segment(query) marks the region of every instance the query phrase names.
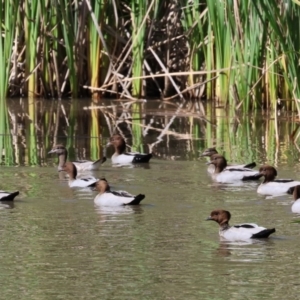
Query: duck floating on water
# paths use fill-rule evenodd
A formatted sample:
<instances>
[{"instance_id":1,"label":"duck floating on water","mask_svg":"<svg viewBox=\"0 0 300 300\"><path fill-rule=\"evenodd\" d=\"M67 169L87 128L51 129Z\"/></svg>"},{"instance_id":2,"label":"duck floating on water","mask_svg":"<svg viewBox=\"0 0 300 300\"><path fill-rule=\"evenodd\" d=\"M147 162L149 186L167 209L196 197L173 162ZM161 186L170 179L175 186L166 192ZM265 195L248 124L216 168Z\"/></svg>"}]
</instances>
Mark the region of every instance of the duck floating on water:
<instances>
[{"instance_id":1,"label":"duck floating on water","mask_svg":"<svg viewBox=\"0 0 300 300\"><path fill-rule=\"evenodd\" d=\"M220 183L234 183L238 181L257 180L262 176L259 172L248 168L227 168L227 162L224 156L217 154L215 154L211 156L211 161L207 164L211 164L214 165L215 169L214 173L212 174L212 178L216 181Z\"/></svg>"},{"instance_id":2,"label":"duck floating on water","mask_svg":"<svg viewBox=\"0 0 300 300\"><path fill-rule=\"evenodd\" d=\"M264 195L273 196L278 196L283 195L288 193L289 188L293 187L297 185L300 185L300 181L296 181L292 179L275 179L277 175L277 170L273 167L269 165L265 165L260 167L259 171L262 177L263 176L264 177L264 181L258 186L257 193Z\"/></svg>"},{"instance_id":3,"label":"duck floating on water","mask_svg":"<svg viewBox=\"0 0 300 300\"><path fill-rule=\"evenodd\" d=\"M212 211L210 215L206 220L212 220L218 223L220 227L219 228L219 233L220 237L230 241L245 241L251 239L268 238L271 234L275 232L275 228L269 229L265 228L253 223L248 223L240 224L232 226L229 225L229 221L231 217L230 211L223 210L219 209L221 210L216 210Z\"/></svg>"},{"instance_id":4,"label":"duck floating on water","mask_svg":"<svg viewBox=\"0 0 300 300\"><path fill-rule=\"evenodd\" d=\"M105 178L101 178L96 184L94 189L100 192L99 193L94 199L94 203L97 205L102 206L112 206L133 205L138 205L145 197L145 195L141 194L136 195L132 195L125 191L111 191L107 181Z\"/></svg>"},{"instance_id":5,"label":"duck floating on water","mask_svg":"<svg viewBox=\"0 0 300 300\"><path fill-rule=\"evenodd\" d=\"M126 150L126 144L124 139L121 135L117 134L115 134L110 138L110 142L109 142L106 147L113 146L115 151L111 158L113 164L117 164L122 165L138 163L148 163L152 156L152 153L148 154L133 152L125 152Z\"/></svg>"},{"instance_id":6,"label":"duck floating on water","mask_svg":"<svg viewBox=\"0 0 300 300\"><path fill-rule=\"evenodd\" d=\"M106 161L106 157L103 157L95 161L85 160L81 160L72 162L76 167L77 171L80 172L95 170L99 170L100 166ZM63 146L63 145L59 144L53 147L51 151L48 152L48 154L56 153L58 155L59 161L58 167L58 171L61 171L67 161L68 153L67 149Z\"/></svg>"},{"instance_id":7,"label":"duck floating on water","mask_svg":"<svg viewBox=\"0 0 300 300\"><path fill-rule=\"evenodd\" d=\"M69 182L69 187L83 187L81 188L90 187L94 187L96 182L99 180L91 176L87 177L76 178L77 176L77 169L75 165L71 162L67 162L60 171L64 171L69 175L69 179L68 184Z\"/></svg>"},{"instance_id":8,"label":"duck floating on water","mask_svg":"<svg viewBox=\"0 0 300 300\"><path fill-rule=\"evenodd\" d=\"M255 162L251 162L253 163L243 164L227 164L227 169L236 168L247 168L252 169L257 166ZM215 147L210 147L212 148L206 148L208 149L204 150L200 156L205 156L210 158L211 161L213 155L218 154L219 154ZM214 165L210 164L207 169L208 173L212 174L215 172L215 168Z\"/></svg>"},{"instance_id":9,"label":"duck floating on water","mask_svg":"<svg viewBox=\"0 0 300 300\"><path fill-rule=\"evenodd\" d=\"M291 211L294 213L300 214L300 185L299 185L289 188L288 193L293 195L294 203L292 204Z\"/></svg>"},{"instance_id":10,"label":"duck floating on water","mask_svg":"<svg viewBox=\"0 0 300 300\"><path fill-rule=\"evenodd\" d=\"M8 192L0 190L0 201L13 201L16 196L19 195L19 191L12 192Z\"/></svg>"}]
</instances>

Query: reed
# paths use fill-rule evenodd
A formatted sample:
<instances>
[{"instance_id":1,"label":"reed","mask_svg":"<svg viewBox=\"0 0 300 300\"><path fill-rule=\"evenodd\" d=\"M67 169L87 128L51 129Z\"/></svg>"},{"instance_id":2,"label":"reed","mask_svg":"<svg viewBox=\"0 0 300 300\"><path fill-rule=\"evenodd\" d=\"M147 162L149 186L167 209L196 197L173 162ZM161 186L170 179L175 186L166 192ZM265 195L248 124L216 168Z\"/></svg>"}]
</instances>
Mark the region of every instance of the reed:
<instances>
[{"instance_id":1,"label":"reed","mask_svg":"<svg viewBox=\"0 0 300 300\"><path fill-rule=\"evenodd\" d=\"M10 125L7 105L5 97L6 97L10 80L13 82L17 75L16 73L16 69L11 69L11 61L16 62L16 57L12 57L15 52L17 45L15 37L16 20L18 19L18 8L19 2L5 1L0 1L0 23L1 27L0 46L0 117L0 151L5 159L2 163L9 165L13 165L13 156L12 137L10 134ZM16 67L16 63L12 66Z\"/></svg>"},{"instance_id":2,"label":"reed","mask_svg":"<svg viewBox=\"0 0 300 300\"><path fill-rule=\"evenodd\" d=\"M132 135L133 139L132 146L132 151L139 152L143 153L144 152L142 140L143 136L142 135L142 128L141 124L143 124L144 120L142 113L143 109L142 108L142 103L138 102L132 104Z\"/></svg>"},{"instance_id":3,"label":"reed","mask_svg":"<svg viewBox=\"0 0 300 300\"><path fill-rule=\"evenodd\" d=\"M91 111L90 137L91 137L90 144L90 155L92 160L96 160L100 157L101 153L100 154L101 147L99 141L101 131L100 122L101 118L99 110L93 109ZM94 103L92 103L92 106L94 106Z\"/></svg>"},{"instance_id":4,"label":"reed","mask_svg":"<svg viewBox=\"0 0 300 300\"><path fill-rule=\"evenodd\" d=\"M76 53L78 50L78 42L77 38L79 37L77 32L80 25L79 6L78 1L74 1L73 4L67 0L59 1L58 19L62 20L63 27L61 27L63 36L68 68L65 75L65 78L69 77L70 87L73 97L77 97L78 93L77 70L77 59L79 59Z\"/></svg>"},{"instance_id":5,"label":"reed","mask_svg":"<svg viewBox=\"0 0 300 300\"><path fill-rule=\"evenodd\" d=\"M203 1L197 0L193 1L183 0L172 2L161 0L150 0L144 1L132 0L127 3L114 0L87 0L83 1L55 0L28 0L6 1L2 0L0 4L0 17L2 32L0 43L0 97L25 94L27 96L58 97L88 95L97 89L97 96L119 94L126 98L155 97L171 97L178 94L184 102L184 97L197 98L205 97L245 112L258 108L276 108L278 98L289 109L300 108L298 101L300 97L300 68L298 62L300 43L300 7L297 1L270 0L255 1L217 0ZM297 99L296 102L285 102L289 98ZM89 89L81 89L88 81Z\"/></svg>"},{"instance_id":6,"label":"reed","mask_svg":"<svg viewBox=\"0 0 300 300\"><path fill-rule=\"evenodd\" d=\"M100 62L101 54L101 47L100 38L98 34L97 29L94 25L93 19L91 17L89 20L89 31L88 29L89 37L89 47L88 51L89 57L88 63L89 67L88 69L90 74L89 76L91 81L90 80L90 85L94 87L99 87L99 76L101 72L101 70L99 73L99 69L101 66L101 60ZM104 13L101 14L101 7L104 7L104 3L101 1L96 1L94 4L93 12L96 20L100 23L102 22ZM93 95L96 96L98 95Z\"/></svg>"},{"instance_id":7,"label":"reed","mask_svg":"<svg viewBox=\"0 0 300 300\"><path fill-rule=\"evenodd\" d=\"M278 74L284 78L284 87L289 86L289 92L294 95L295 98L299 99L300 95L300 77L299 79L300 69L298 55L300 44L299 19L300 15L300 7L298 3L292 1L288 3L274 0L270 1L259 1L259 6L255 3L255 7L261 19L264 19L260 12L262 8L272 30L272 34L270 36L270 42L272 46L271 50L273 55L278 59L278 64L280 68L280 74ZM283 60L278 58L283 55ZM276 97L273 101L277 101ZM277 84L275 88L278 88Z\"/></svg>"},{"instance_id":8,"label":"reed","mask_svg":"<svg viewBox=\"0 0 300 300\"><path fill-rule=\"evenodd\" d=\"M199 45L201 45L205 39L203 35L203 25L205 22L201 19L205 17L205 11L201 12L200 2L198 0L194 0L191 5L188 1L182 1L182 15L183 13L182 24L183 28L186 33L186 37L188 42L188 50L189 54L188 69L192 72L197 70L201 70L202 65L204 61L204 51L199 49ZM195 84L200 83L204 80L203 76L192 74L188 76L187 83L189 87L193 87ZM189 93L192 98L198 98L202 96L202 89L192 89L190 93Z\"/></svg>"}]
</instances>

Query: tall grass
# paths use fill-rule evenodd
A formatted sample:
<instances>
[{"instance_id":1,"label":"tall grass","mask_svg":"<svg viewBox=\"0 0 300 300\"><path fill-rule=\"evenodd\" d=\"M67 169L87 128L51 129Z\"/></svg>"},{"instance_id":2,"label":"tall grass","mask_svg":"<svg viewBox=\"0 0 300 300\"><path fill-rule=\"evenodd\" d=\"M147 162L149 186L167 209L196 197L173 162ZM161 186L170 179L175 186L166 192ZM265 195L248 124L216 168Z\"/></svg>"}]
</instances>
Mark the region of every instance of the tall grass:
<instances>
[{"instance_id":1,"label":"tall grass","mask_svg":"<svg viewBox=\"0 0 300 300\"><path fill-rule=\"evenodd\" d=\"M18 46L18 42L15 38L15 34L16 22L19 18L19 1L0 1L0 28L1 32L0 41L0 108L0 150L2 157L4 152L5 162L0 162L10 165L13 159L13 155L12 138L10 134L10 127L8 111L5 97L6 97L9 87L9 82L13 83L17 75L15 70L16 64L16 58L15 54ZM12 67L14 68L11 68L11 61L13 62Z\"/></svg>"},{"instance_id":2,"label":"tall grass","mask_svg":"<svg viewBox=\"0 0 300 300\"><path fill-rule=\"evenodd\" d=\"M89 41L88 39L89 45L89 59L88 61L89 65L90 81L91 79L90 85L94 87L98 87L99 85L99 72L101 53L101 49L100 38L94 25L92 18L90 18L89 23ZM100 18L101 10L101 6L104 6L103 5L102 1L96 1L94 4L94 13L95 17L99 20Z\"/></svg>"},{"instance_id":3,"label":"tall grass","mask_svg":"<svg viewBox=\"0 0 300 300\"><path fill-rule=\"evenodd\" d=\"M153 97L172 97L179 94L181 99L185 97L218 100L221 104L233 106L246 112L253 108L277 108L278 98L289 109L293 109L290 99L300 99L300 71L299 67L300 27L300 7L297 1L269 0L254 1L220 0L182 0L178 1L154 0L141 1L95 0L76 1L62 0L28 0L8 1L0 0L0 17L2 32L0 44L0 89L3 96L28 95L59 98L69 96L90 95L90 91L97 92L99 96L124 96L128 98ZM8 73L15 73L14 80L9 80ZM300 107L297 100L295 103L300 113Z\"/></svg>"},{"instance_id":4,"label":"tall grass","mask_svg":"<svg viewBox=\"0 0 300 300\"><path fill-rule=\"evenodd\" d=\"M144 17L146 12L147 4L148 1L131 0L131 5L132 37L132 73L133 77L138 77L142 76L143 68L144 44L144 40L146 25L144 21ZM132 95L135 97L140 97L142 94L142 80L138 78L133 80L132 85Z\"/></svg>"}]
</instances>

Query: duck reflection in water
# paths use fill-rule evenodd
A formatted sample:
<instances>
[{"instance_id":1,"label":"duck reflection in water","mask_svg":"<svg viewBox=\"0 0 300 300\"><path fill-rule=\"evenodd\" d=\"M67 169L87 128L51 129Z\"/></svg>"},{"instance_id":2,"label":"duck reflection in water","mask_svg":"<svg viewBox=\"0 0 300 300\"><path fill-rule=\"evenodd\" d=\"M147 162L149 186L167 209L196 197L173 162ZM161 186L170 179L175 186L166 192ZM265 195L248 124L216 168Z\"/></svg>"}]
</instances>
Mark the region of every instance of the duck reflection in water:
<instances>
[{"instance_id":1,"label":"duck reflection in water","mask_svg":"<svg viewBox=\"0 0 300 300\"><path fill-rule=\"evenodd\" d=\"M143 209L141 205L137 206L113 206L115 207L109 206L96 206L95 204L95 209L96 213L98 213L100 217L100 222L117 222L124 221L124 218L127 218L128 215L135 214L141 214L143 213Z\"/></svg>"},{"instance_id":2,"label":"duck reflection in water","mask_svg":"<svg viewBox=\"0 0 300 300\"><path fill-rule=\"evenodd\" d=\"M228 225L231 218L231 215L229 211L218 209L212 211L210 215L206 220L211 220L217 222L219 225L219 236L224 239L235 242L246 241L253 239L257 239L268 238L271 234L275 232L275 228L268 229L264 227L258 225L254 223L249 223L237 224L232 226Z\"/></svg>"},{"instance_id":3,"label":"duck reflection in water","mask_svg":"<svg viewBox=\"0 0 300 300\"><path fill-rule=\"evenodd\" d=\"M15 201L1 201L0 204L0 210L11 209L13 209L15 207L14 202Z\"/></svg>"},{"instance_id":4,"label":"duck reflection in water","mask_svg":"<svg viewBox=\"0 0 300 300\"><path fill-rule=\"evenodd\" d=\"M264 239L264 240L253 239L245 241L229 241L220 237L220 241L219 246L215 251L217 256L227 258L231 261L240 262L251 262L264 261L269 255L269 249L275 246L273 240L268 240Z\"/></svg>"}]
</instances>

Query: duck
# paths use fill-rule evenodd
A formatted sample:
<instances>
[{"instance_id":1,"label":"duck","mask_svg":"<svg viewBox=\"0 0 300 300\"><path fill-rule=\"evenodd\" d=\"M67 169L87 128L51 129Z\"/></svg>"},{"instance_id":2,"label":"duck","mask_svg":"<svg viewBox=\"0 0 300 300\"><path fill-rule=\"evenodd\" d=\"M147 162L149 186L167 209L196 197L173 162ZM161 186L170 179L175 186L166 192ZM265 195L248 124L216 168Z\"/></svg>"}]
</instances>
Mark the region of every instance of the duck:
<instances>
[{"instance_id":1,"label":"duck","mask_svg":"<svg viewBox=\"0 0 300 300\"><path fill-rule=\"evenodd\" d=\"M73 188L74 187L83 187L81 188L90 187L94 187L96 183L99 179L95 179L97 178L91 176L87 177L76 178L77 176L77 169L74 163L70 162L66 162L60 171L64 171L69 175L69 179L68 184L69 182L69 187Z\"/></svg>"},{"instance_id":2,"label":"duck","mask_svg":"<svg viewBox=\"0 0 300 300\"><path fill-rule=\"evenodd\" d=\"M106 157L103 157L95 161L86 160L82 160L71 162L75 165L78 172L90 171L95 170L99 170L100 166L106 161ZM58 155L59 161L58 167L58 171L61 171L64 166L67 160L68 154L68 153L67 149L62 144L58 144L53 147L51 151L48 152L48 154L56 153Z\"/></svg>"},{"instance_id":3,"label":"duck","mask_svg":"<svg viewBox=\"0 0 300 300\"><path fill-rule=\"evenodd\" d=\"M230 226L229 223L232 214L228 211L220 209L217 209L212 211L210 215L206 220L211 220L217 222L219 225L219 234L221 238L232 241L245 241L251 239L267 238L276 231L275 228L268 229L253 223L247 223Z\"/></svg>"},{"instance_id":4,"label":"duck","mask_svg":"<svg viewBox=\"0 0 300 300\"><path fill-rule=\"evenodd\" d=\"M300 181L296 181L292 179L275 179L277 175L277 170L272 166L268 165L264 165L260 167L259 172L264 178L264 181L258 186L257 193L262 195L273 196L277 196L284 195L288 193L289 188L293 187L297 185L300 185Z\"/></svg>"},{"instance_id":5,"label":"duck","mask_svg":"<svg viewBox=\"0 0 300 300\"><path fill-rule=\"evenodd\" d=\"M289 188L288 193L288 194L292 194L294 199L294 202L291 207L291 211L294 213L300 214L300 185L296 185L296 186Z\"/></svg>"},{"instance_id":6,"label":"duck","mask_svg":"<svg viewBox=\"0 0 300 300\"><path fill-rule=\"evenodd\" d=\"M215 169L214 173L212 174L212 178L216 181L220 183L234 183L239 181L256 180L257 180L262 176L258 171L247 168L232 168L228 169L227 166L227 162L224 156L223 156L219 154L215 154L211 156L211 161L207 163L210 164L214 165Z\"/></svg>"},{"instance_id":7,"label":"duck","mask_svg":"<svg viewBox=\"0 0 300 300\"><path fill-rule=\"evenodd\" d=\"M13 201L16 196L19 195L19 191L12 192L8 192L1 190L0 191L0 201Z\"/></svg>"},{"instance_id":8,"label":"duck","mask_svg":"<svg viewBox=\"0 0 300 300\"><path fill-rule=\"evenodd\" d=\"M98 181L97 181L94 189L98 191L100 193L94 198L94 202L96 205L103 206L115 206L134 205L138 205L145 197L145 195L141 194L136 195L132 195L125 191L111 191L107 181L105 178L102 178Z\"/></svg>"},{"instance_id":9,"label":"duck","mask_svg":"<svg viewBox=\"0 0 300 300\"><path fill-rule=\"evenodd\" d=\"M138 163L149 163L149 161L152 157L152 153L147 154L134 152L125 152L126 148L126 144L124 138L119 134L114 134L110 139L109 143L105 147L113 146L115 151L111 158L112 164L117 164L122 165Z\"/></svg>"},{"instance_id":10,"label":"duck","mask_svg":"<svg viewBox=\"0 0 300 300\"><path fill-rule=\"evenodd\" d=\"M250 162L252 163L244 164L227 164L227 169L236 168L247 168L252 169L257 166L255 162ZM205 156L210 158L211 161L212 156L216 154L219 154L215 147L211 147L204 150L200 156ZM210 164L207 169L208 173L212 174L215 172L215 168L214 165Z\"/></svg>"}]
</instances>

